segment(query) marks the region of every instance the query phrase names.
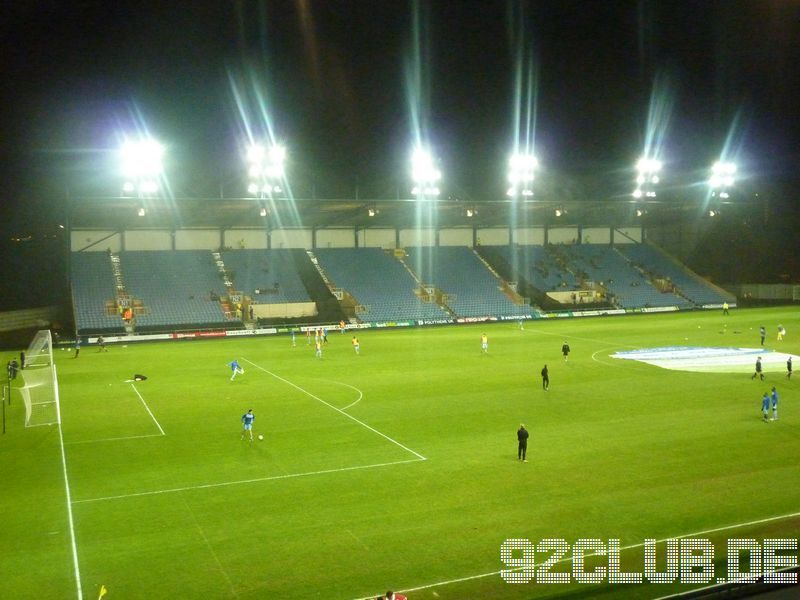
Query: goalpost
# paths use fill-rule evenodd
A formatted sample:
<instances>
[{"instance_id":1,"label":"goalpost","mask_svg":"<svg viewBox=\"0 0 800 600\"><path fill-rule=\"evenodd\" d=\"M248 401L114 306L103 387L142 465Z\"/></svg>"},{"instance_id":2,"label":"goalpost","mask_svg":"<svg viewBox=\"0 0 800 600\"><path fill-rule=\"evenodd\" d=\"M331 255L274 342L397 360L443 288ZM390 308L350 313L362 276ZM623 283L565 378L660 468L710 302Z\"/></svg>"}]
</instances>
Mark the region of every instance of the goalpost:
<instances>
[{"instance_id":1,"label":"goalpost","mask_svg":"<svg viewBox=\"0 0 800 600\"><path fill-rule=\"evenodd\" d=\"M25 423L26 427L61 424L58 387L56 370L52 354L52 338L49 330L41 330L36 333L26 352L25 367L20 372L25 383L20 389L25 406L26 414Z\"/></svg>"}]
</instances>

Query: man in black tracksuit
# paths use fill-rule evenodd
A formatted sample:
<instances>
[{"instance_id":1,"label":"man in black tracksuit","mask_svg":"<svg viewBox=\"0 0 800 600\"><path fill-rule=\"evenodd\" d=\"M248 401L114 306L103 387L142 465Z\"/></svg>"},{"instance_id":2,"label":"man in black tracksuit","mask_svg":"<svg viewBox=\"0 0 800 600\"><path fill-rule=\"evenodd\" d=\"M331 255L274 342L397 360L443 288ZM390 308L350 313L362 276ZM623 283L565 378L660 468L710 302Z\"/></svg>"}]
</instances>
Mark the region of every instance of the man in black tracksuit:
<instances>
[{"instance_id":1,"label":"man in black tracksuit","mask_svg":"<svg viewBox=\"0 0 800 600\"><path fill-rule=\"evenodd\" d=\"M546 363L541 371L542 382L543 388L546 392L549 388L549 374L548 369Z\"/></svg>"},{"instance_id":2,"label":"man in black tracksuit","mask_svg":"<svg viewBox=\"0 0 800 600\"><path fill-rule=\"evenodd\" d=\"M525 462L527 462L526 458L527 444L529 433L525 428L524 424L521 425L517 433L518 441L518 460Z\"/></svg>"}]
</instances>

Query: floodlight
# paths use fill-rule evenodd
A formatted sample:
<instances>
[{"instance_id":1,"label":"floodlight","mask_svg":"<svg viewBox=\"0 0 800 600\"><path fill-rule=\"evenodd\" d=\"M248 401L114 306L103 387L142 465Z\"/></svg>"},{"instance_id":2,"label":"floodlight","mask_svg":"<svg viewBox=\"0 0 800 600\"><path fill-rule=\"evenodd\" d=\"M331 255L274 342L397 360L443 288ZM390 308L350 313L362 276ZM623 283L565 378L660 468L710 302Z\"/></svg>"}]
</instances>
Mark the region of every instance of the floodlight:
<instances>
[{"instance_id":1,"label":"floodlight","mask_svg":"<svg viewBox=\"0 0 800 600\"><path fill-rule=\"evenodd\" d=\"M636 209L635 213L637 217L641 217L644 213L642 209Z\"/></svg>"},{"instance_id":2,"label":"floodlight","mask_svg":"<svg viewBox=\"0 0 800 600\"><path fill-rule=\"evenodd\" d=\"M255 183L250 183L248 186L247 190L249 194L257 194L258 192L258 185Z\"/></svg>"},{"instance_id":3,"label":"floodlight","mask_svg":"<svg viewBox=\"0 0 800 600\"><path fill-rule=\"evenodd\" d=\"M557 208L556 210L555 208L555 216L557 217L561 217L563 213L561 209Z\"/></svg>"},{"instance_id":4,"label":"floodlight","mask_svg":"<svg viewBox=\"0 0 800 600\"><path fill-rule=\"evenodd\" d=\"M651 182L654 184L658 184L660 180L658 176L654 176L651 178Z\"/></svg>"},{"instance_id":5,"label":"floodlight","mask_svg":"<svg viewBox=\"0 0 800 600\"><path fill-rule=\"evenodd\" d=\"M632 194L634 198L640 198L642 197L642 193L641 189L637 188Z\"/></svg>"},{"instance_id":6,"label":"floodlight","mask_svg":"<svg viewBox=\"0 0 800 600\"><path fill-rule=\"evenodd\" d=\"M266 217L267 215L267 209L263 207L260 209L260 213L259 213L261 217Z\"/></svg>"},{"instance_id":7,"label":"floodlight","mask_svg":"<svg viewBox=\"0 0 800 600\"><path fill-rule=\"evenodd\" d=\"M261 173L261 170L259 166L255 165L252 165L248 170L248 174L250 178L255 179L259 177Z\"/></svg>"},{"instance_id":8,"label":"floodlight","mask_svg":"<svg viewBox=\"0 0 800 600\"><path fill-rule=\"evenodd\" d=\"M534 192L533 191L529 189L526 189L522 191L522 195L525 196L533 196L534 194Z\"/></svg>"},{"instance_id":9,"label":"floodlight","mask_svg":"<svg viewBox=\"0 0 800 600\"><path fill-rule=\"evenodd\" d=\"M641 185L645 183L645 179L644 175L640 175L642 174L638 175L636 179L636 183L639 185Z\"/></svg>"},{"instance_id":10,"label":"floodlight","mask_svg":"<svg viewBox=\"0 0 800 600\"><path fill-rule=\"evenodd\" d=\"M476 212L472 209L467 209L466 212L466 216L469 218L473 217L475 213Z\"/></svg>"},{"instance_id":11,"label":"floodlight","mask_svg":"<svg viewBox=\"0 0 800 600\"><path fill-rule=\"evenodd\" d=\"M432 156L428 151L418 147L412 154L412 180L416 185L434 184L441 179L441 172L435 166Z\"/></svg>"},{"instance_id":12,"label":"floodlight","mask_svg":"<svg viewBox=\"0 0 800 600\"><path fill-rule=\"evenodd\" d=\"M146 215L146 211L144 207L140 207L137 212L137 213L139 217L143 217Z\"/></svg>"},{"instance_id":13,"label":"floodlight","mask_svg":"<svg viewBox=\"0 0 800 600\"><path fill-rule=\"evenodd\" d=\"M638 161L636 166L639 173L656 173L660 171L662 167L661 161L654 159L643 158Z\"/></svg>"},{"instance_id":14,"label":"floodlight","mask_svg":"<svg viewBox=\"0 0 800 600\"><path fill-rule=\"evenodd\" d=\"M720 193L719 197L725 199L729 198L729 193L724 191Z\"/></svg>"},{"instance_id":15,"label":"floodlight","mask_svg":"<svg viewBox=\"0 0 800 600\"><path fill-rule=\"evenodd\" d=\"M718 211L716 211L712 209L708 213L709 217L714 217L718 215L719 214Z\"/></svg>"},{"instance_id":16,"label":"floodlight","mask_svg":"<svg viewBox=\"0 0 800 600\"><path fill-rule=\"evenodd\" d=\"M737 165L729 162L717 161L712 167L712 173L708 184L713 188L722 187L732 187L734 184Z\"/></svg>"},{"instance_id":17,"label":"floodlight","mask_svg":"<svg viewBox=\"0 0 800 600\"><path fill-rule=\"evenodd\" d=\"M158 141L151 139L144 139L137 141L126 141L121 148L122 171L125 177L133 179L141 177L151 177L159 175L162 171L162 160L164 152L164 148Z\"/></svg>"},{"instance_id":18,"label":"floodlight","mask_svg":"<svg viewBox=\"0 0 800 600\"><path fill-rule=\"evenodd\" d=\"M368 210L368 216L370 217L374 217L376 214L376 210L371 208L369 209Z\"/></svg>"},{"instance_id":19,"label":"floodlight","mask_svg":"<svg viewBox=\"0 0 800 600\"><path fill-rule=\"evenodd\" d=\"M135 186L132 182L128 181L126 181L123 185L123 191L126 193L131 193L135 191Z\"/></svg>"}]
</instances>

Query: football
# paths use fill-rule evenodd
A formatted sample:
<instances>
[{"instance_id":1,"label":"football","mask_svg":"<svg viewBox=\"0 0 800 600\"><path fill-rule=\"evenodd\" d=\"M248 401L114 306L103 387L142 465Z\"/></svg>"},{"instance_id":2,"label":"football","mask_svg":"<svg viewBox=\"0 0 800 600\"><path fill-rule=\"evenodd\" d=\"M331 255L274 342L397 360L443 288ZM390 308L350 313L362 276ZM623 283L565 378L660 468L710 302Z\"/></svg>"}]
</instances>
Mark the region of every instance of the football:
<instances>
[{"instance_id":1,"label":"football","mask_svg":"<svg viewBox=\"0 0 800 600\"><path fill-rule=\"evenodd\" d=\"M258 437L259 440L263 440L264 438L265 437L261 434L259 434Z\"/></svg>"}]
</instances>

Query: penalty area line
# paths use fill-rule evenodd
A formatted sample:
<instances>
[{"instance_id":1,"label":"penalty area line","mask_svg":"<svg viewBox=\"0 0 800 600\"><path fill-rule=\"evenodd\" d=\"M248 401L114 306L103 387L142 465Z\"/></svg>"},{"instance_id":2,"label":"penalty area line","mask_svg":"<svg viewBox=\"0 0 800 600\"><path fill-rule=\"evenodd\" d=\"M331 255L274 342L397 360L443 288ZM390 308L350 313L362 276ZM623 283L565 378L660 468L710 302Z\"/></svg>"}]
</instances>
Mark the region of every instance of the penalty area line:
<instances>
[{"instance_id":1,"label":"penalty area line","mask_svg":"<svg viewBox=\"0 0 800 600\"><path fill-rule=\"evenodd\" d=\"M250 364L254 367L268 374L292 387L334 410L364 427L414 455L420 460L428 460L423 456L415 451L353 416L343 410L336 407L292 382L276 374L245 358L241 359Z\"/></svg>"},{"instance_id":2,"label":"penalty area line","mask_svg":"<svg viewBox=\"0 0 800 600\"><path fill-rule=\"evenodd\" d=\"M672 539L680 539L696 537L728 530L762 524L791 518L800 517L800 511L786 514L770 517L724 526L689 533L655 540L655 543L663 543ZM397 590L403 593L414 592L452 584L465 582L499 575L504 572L509 573L544 566L544 562L537 564L505 569L447 580L409 588ZM620 547L620 551L629 550L644 547L644 542ZM571 561L573 557L567 557L547 564L558 564ZM374 594L353 599L356 600L372 600ZM601 556L600 554L594 553L583 555L587 557Z\"/></svg>"},{"instance_id":3,"label":"penalty area line","mask_svg":"<svg viewBox=\"0 0 800 600\"><path fill-rule=\"evenodd\" d=\"M146 410L159 430L161 435L166 435L163 429L150 409L146 402L141 395L135 385L131 382L131 386L136 394L139 398L144 406Z\"/></svg>"},{"instance_id":4,"label":"penalty area line","mask_svg":"<svg viewBox=\"0 0 800 600\"><path fill-rule=\"evenodd\" d=\"M180 487L159 490L155 490L110 496L73 500L72 505L104 501L165 494L230 486L312 476L351 471L362 470L419 462L425 459L414 458L404 460L364 465L321 470L317 471L287 474L248 479Z\"/></svg>"}]
</instances>

